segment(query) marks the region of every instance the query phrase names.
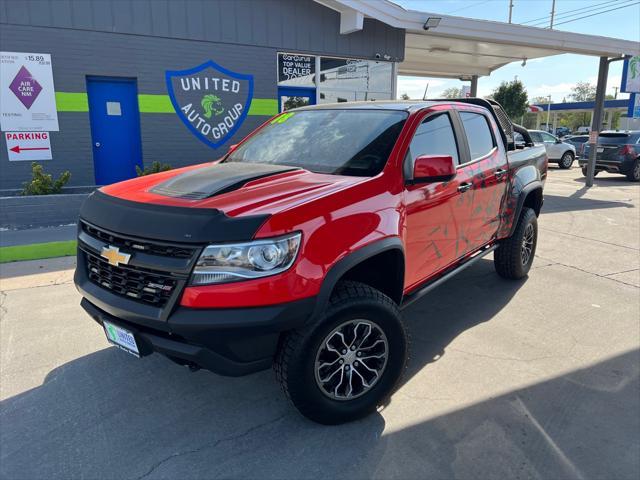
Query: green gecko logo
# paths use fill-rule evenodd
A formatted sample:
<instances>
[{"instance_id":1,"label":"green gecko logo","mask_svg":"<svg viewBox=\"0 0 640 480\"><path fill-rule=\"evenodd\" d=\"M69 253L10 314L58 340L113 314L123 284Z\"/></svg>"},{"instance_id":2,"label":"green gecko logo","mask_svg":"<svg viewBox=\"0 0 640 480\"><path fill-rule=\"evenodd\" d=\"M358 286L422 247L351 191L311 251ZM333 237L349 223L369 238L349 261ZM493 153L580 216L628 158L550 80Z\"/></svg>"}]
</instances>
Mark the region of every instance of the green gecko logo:
<instances>
[{"instance_id":1,"label":"green gecko logo","mask_svg":"<svg viewBox=\"0 0 640 480\"><path fill-rule=\"evenodd\" d=\"M217 96L212 94L208 94L203 97L201 101L201 105L204 110L204 118L210 119L214 115L218 115L224 112L224 108L221 99Z\"/></svg>"},{"instance_id":2,"label":"green gecko logo","mask_svg":"<svg viewBox=\"0 0 640 480\"><path fill-rule=\"evenodd\" d=\"M111 325L109 324L107 327L108 333L110 338L115 341L117 340L117 334L115 328Z\"/></svg>"},{"instance_id":3,"label":"green gecko logo","mask_svg":"<svg viewBox=\"0 0 640 480\"><path fill-rule=\"evenodd\" d=\"M637 56L630 59L629 66L631 75L630 76L631 78L635 78L639 76L640 74L640 56Z\"/></svg>"}]
</instances>

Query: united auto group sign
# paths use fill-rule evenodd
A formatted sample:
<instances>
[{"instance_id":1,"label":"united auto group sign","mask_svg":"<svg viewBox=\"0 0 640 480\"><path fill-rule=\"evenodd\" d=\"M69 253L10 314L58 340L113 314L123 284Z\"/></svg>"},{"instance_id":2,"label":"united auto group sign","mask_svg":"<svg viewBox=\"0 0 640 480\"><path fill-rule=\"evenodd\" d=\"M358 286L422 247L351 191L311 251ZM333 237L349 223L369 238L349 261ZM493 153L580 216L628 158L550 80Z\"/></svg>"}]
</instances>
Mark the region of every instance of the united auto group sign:
<instances>
[{"instance_id":1,"label":"united auto group sign","mask_svg":"<svg viewBox=\"0 0 640 480\"><path fill-rule=\"evenodd\" d=\"M217 148L230 139L240 126L246 117L250 106L253 94L253 76L230 71L210 60L198 66L185 70L166 71L166 80L168 92L176 112L188 129L200 140L213 148Z\"/></svg>"}]
</instances>

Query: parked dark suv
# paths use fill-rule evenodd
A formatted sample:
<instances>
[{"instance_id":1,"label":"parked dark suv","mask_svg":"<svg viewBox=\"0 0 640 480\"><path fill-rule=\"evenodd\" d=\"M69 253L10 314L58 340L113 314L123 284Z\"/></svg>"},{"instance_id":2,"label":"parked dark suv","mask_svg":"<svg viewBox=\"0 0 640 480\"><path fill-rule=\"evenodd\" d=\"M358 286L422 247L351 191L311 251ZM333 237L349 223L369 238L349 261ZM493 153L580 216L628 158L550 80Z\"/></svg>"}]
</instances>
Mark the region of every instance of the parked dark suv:
<instances>
[{"instance_id":1,"label":"parked dark suv","mask_svg":"<svg viewBox=\"0 0 640 480\"><path fill-rule=\"evenodd\" d=\"M596 175L601 171L606 171L610 173L619 173L627 176L630 181L640 182L640 130L635 131L606 131L601 133L598 138L596 158L596 166L595 173ZM585 177L587 174L587 168L590 146L586 145L584 151L584 157L579 159L579 164Z\"/></svg>"}]
</instances>

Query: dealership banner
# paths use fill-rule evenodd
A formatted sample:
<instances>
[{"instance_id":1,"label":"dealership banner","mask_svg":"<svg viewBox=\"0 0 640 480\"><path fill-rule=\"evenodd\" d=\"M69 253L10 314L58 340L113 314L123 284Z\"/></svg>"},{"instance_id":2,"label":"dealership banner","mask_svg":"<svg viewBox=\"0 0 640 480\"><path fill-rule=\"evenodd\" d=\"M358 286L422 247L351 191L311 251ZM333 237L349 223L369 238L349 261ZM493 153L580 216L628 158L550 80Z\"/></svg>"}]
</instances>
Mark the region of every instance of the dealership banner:
<instances>
[{"instance_id":1,"label":"dealership banner","mask_svg":"<svg viewBox=\"0 0 640 480\"><path fill-rule=\"evenodd\" d=\"M0 52L0 130L5 131L17 132L22 131L59 131L51 58L50 54L9 52Z\"/></svg>"},{"instance_id":2,"label":"dealership banner","mask_svg":"<svg viewBox=\"0 0 640 480\"><path fill-rule=\"evenodd\" d=\"M624 60L621 87L621 92L630 93L640 93L640 56L636 56Z\"/></svg>"},{"instance_id":3,"label":"dealership banner","mask_svg":"<svg viewBox=\"0 0 640 480\"><path fill-rule=\"evenodd\" d=\"M278 82L282 82L297 79L305 79L311 75L315 74L315 56L283 53L278 53Z\"/></svg>"}]
</instances>

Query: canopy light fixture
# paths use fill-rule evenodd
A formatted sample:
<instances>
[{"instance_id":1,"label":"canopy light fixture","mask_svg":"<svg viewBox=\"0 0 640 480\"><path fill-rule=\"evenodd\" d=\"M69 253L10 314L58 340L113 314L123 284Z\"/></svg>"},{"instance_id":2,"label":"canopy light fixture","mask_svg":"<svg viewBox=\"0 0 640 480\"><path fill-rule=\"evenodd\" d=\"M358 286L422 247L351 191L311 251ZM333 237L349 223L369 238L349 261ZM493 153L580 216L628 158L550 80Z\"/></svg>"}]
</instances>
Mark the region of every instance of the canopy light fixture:
<instances>
[{"instance_id":1,"label":"canopy light fixture","mask_svg":"<svg viewBox=\"0 0 640 480\"><path fill-rule=\"evenodd\" d=\"M428 17L426 21L423 26L424 31L425 30L429 30L431 28L436 28L439 24L442 19L443 18L437 17Z\"/></svg>"},{"instance_id":2,"label":"canopy light fixture","mask_svg":"<svg viewBox=\"0 0 640 480\"><path fill-rule=\"evenodd\" d=\"M525 56L522 61L521 67L522 65L522 67L526 66L527 60L527 59Z\"/></svg>"}]
</instances>

